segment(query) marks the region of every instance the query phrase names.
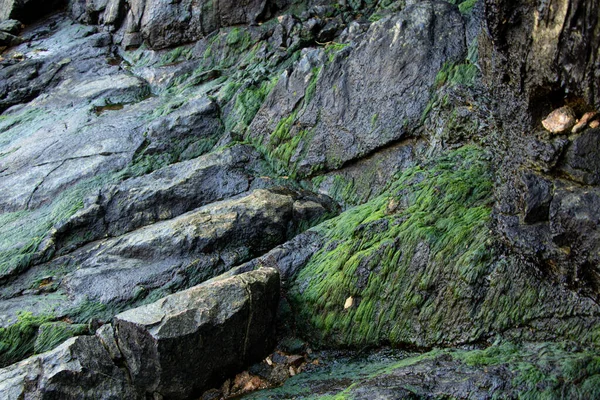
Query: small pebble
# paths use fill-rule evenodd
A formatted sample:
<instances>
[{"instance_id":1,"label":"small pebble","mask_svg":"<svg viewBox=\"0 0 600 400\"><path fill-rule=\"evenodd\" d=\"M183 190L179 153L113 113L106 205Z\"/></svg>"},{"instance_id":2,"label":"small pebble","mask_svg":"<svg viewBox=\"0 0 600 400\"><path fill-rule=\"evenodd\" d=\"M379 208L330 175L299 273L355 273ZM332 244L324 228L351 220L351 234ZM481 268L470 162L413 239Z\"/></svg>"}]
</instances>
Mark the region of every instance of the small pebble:
<instances>
[{"instance_id":1,"label":"small pebble","mask_svg":"<svg viewBox=\"0 0 600 400\"><path fill-rule=\"evenodd\" d=\"M593 111L584 114L582 117L572 129L572 133L577 133L583 130L598 114L597 112Z\"/></svg>"},{"instance_id":2,"label":"small pebble","mask_svg":"<svg viewBox=\"0 0 600 400\"><path fill-rule=\"evenodd\" d=\"M545 129L552 133L557 134L562 133L571 128L575 125L576 121L575 115L573 111L570 107L566 106L555 110L550 113L542 122Z\"/></svg>"},{"instance_id":3,"label":"small pebble","mask_svg":"<svg viewBox=\"0 0 600 400\"><path fill-rule=\"evenodd\" d=\"M350 298L347 298L344 305L344 309L347 309L353 306L354 302L354 301L353 297L348 297Z\"/></svg>"}]
</instances>

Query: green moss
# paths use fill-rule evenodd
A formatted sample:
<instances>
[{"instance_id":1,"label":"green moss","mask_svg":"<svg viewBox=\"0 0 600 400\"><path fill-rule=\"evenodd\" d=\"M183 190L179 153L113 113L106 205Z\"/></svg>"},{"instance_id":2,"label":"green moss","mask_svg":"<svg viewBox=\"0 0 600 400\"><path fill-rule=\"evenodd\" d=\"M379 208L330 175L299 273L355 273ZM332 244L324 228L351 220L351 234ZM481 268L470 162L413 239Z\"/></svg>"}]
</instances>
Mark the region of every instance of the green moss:
<instances>
[{"instance_id":1,"label":"green moss","mask_svg":"<svg viewBox=\"0 0 600 400\"><path fill-rule=\"evenodd\" d=\"M494 384L486 389L489 398L552 399L587 399L598 398L600 370L598 351L581 349L567 343L557 343L519 344L504 342L482 350L435 349L420 355L407 355L395 353L362 357L336 357L335 362L325 359L325 366L304 372L291 378L280 388L257 392L248 398L273 399L314 399L359 398L370 388L404 390L413 394L414 398L430 398L434 392L436 398L452 398L463 391L454 389L471 385L481 391L481 375L492 375ZM434 374L440 363L450 363L442 370L449 371L440 384L426 379L421 385L418 378ZM452 385L452 370L457 372L453 379L466 380Z\"/></svg>"},{"instance_id":2,"label":"green moss","mask_svg":"<svg viewBox=\"0 0 600 400\"><path fill-rule=\"evenodd\" d=\"M350 45L347 44L331 42L325 46L325 52L328 58L329 62L329 63L333 62L337 54Z\"/></svg>"},{"instance_id":3,"label":"green moss","mask_svg":"<svg viewBox=\"0 0 600 400\"><path fill-rule=\"evenodd\" d=\"M395 344L411 342L412 329L410 322L418 315L419 324L434 335L438 324L446 311L435 306L441 300L419 288L424 278L433 275L433 282L453 275L455 290L475 285L489 267L491 255L487 238L491 209L491 176L484 152L474 147L463 147L426 166L411 168L401 175L386 193L363 205L352 209L316 228L329 240L324 249L314 255L299 275L295 285L290 291L290 298L305 333L317 343L358 346L388 342ZM352 295L358 304L348 310L344 309L345 300ZM413 260L413 255L420 253L421 260ZM452 290L443 295L452 296Z\"/></svg>"},{"instance_id":4,"label":"green moss","mask_svg":"<svg viewBox=\"0 0 600 400\"><path fill-rule=\"evenodd\" d=\"M231 47L234 47L242 51L250 47L252 41L249 33L245 30L235 27L227 34L226 39L226 44Z\"/></svg>"},{"instance_id":5,"label":"green moss","mask_svg":"<svg viewBox=\"0 0 600 400\"><path fill-rule=\"evenodd\" d=\"M478 0L464 0L466 1L462 1L459 5L459 9L462 14L467 14L471 13L472 10Z\"/></svg>"},{"instance_id":6,"label":"green moss","mask_svg":"<svg viewBox=\"0 0 600 400\"><path fill-rule=\"evenodd\" d=\"M447 98L439 99L439 90L443 87L451 88L457 86L471 87L475 84L476 80L479 75L479 70L476 65L477 51L476 41L475 44L469 47L469 59L462 63L445 63L435 77L433 92L429 101L421 117L423 123L431 111L440 104L447 102Z\"/></svg>"},{"instance_id":7,"label":"green moss","mask_svg":"<svg viewBox=\"0 0 600 400\"><path fill-rule=\"evenodd\" d=\"M47 322L40 325L38 331L34 346L35 353L42 353L53 349L68 339L72 337L88 333L88 326L84 324L71 324L60 321L58 322Z\"/></svg>"},{"instance_id":8,"label":"green moss","mask_svg":"<svg viewBox=\"0 0 600 400\"><path fill-rule=\"evenodd\" d=\"M541 343L525 345L519 345L509 342L504 342L483 350L463 351L451 351L452 356L470 366L483 367L505 365L509 368L513 376L511 384L516 388L520 398L538 399L542 395L548 398L596 398L600 391L595 385L600 379L600 354L596 351L584 350L568 343Z\"/></svg>"},{"instance_id":9,"label":"green moss","mask_svg":"<svg viewBox=\"0 0 600 400\"><path fill-rule=\"evenodd\" d=\"M51 204L34 210L20 211L0 215L0 274L15 274L24 270L29 266L41 243L55 224L66 220L82 208L84 198L104 185L117 179L114 175L101 175L94 178L88 179L78 183L60 193Z\"/></svg>"},{"instance_id":10,"label":"green moss","mask_svg":"<svg viewBox=\"0 0 600 400\"><path fill-rule=\"evenodd\" d=\"M226 129L238 132L243 133L250 123L251 123L262 104L277 82L277 78L270 80L266 80L257 85L249 86L235 97L235 103L232 112L227 116L226 123Z\"/></svg>"},{"instance_id":11,"label":"green moss","mask_svg":"<svg viewBox=\"0 0 600 400\"><path fill-rule=\"evenodd\" d=\"M24 312L19 314L17 322L6 328L0 328L0 367L6 366L23 359L33 354L35 338L39 327L43 324L53 319L53 317L48 315L43 315L35 316L29 312Z\"/></svg>"},{"instance_id":12,"label":"green moss","mask_svg":"<svg viewBox=\"0 0 600 400\"><path fill-rule=\"evenodd\" d=\"M179 46L170 51L162 56L160 61L159 66L169 65L181 61L186 60L190 60L193 55L192 49L187 46Z\"/></svg>"}]
</instances>

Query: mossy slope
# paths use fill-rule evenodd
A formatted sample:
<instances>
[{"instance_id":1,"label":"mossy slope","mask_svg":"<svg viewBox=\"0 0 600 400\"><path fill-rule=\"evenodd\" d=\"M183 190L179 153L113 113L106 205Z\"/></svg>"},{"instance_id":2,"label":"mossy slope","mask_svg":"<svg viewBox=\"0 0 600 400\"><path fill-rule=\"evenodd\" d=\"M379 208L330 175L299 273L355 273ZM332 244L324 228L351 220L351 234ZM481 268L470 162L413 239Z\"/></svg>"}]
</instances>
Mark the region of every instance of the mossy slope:
<instances>
[{"instance_id":1,"label":"mossy slope","mask_svg":"<svg viewBox=\"0 0 600 400\"><path fill-rule=\"evenodd\" d=\"M481 148L466 146L441 156L428 164L408 169L394 182L386 193L367 203L349 210L316 228L327 240L325 246L313 256L299 274L289 293L300 333L319 345L358 347L383 344L420 346L451 345L485 340L497 334L539 340L558 336L590 342L598 342L598 308L590 302L542 280L517 261L502 257L494 248L491 220L493 196L489 154Z\"/></svg>"},{"instance_id":2,"label":"mossy slope","mask_svg":"<svg viewBox=\"0 0 600 400\"><path fill-rule=\"evenodd\" d=\"M520 398L524 399L555 398L599 398L600 354L595 351L584 350L567 343L515 344L511 342L503 342L482 350L435 350L419 355L392 354L384 353L367 357L350 357L336 358L335 362L326 361L325 366L314 369L289 379L283 387L259 392L246 398L275 399L348 399L375 398Z\"/></svg>"}]
</instances>

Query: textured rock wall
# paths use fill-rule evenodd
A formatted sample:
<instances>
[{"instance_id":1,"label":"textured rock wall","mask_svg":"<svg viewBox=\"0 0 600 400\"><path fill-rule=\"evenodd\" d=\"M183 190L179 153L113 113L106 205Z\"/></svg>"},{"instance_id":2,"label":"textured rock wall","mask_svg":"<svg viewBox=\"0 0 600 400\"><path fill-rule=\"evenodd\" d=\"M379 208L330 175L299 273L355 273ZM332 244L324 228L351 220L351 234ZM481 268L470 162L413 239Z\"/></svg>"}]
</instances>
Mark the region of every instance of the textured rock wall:
<instances>
[{"instance_id":1,"label":"textured rock wall","mask_svg":"<svg viewBox=\"0 0 600 400\"><path fill-rule=\"evenodd\" d=\"M131 399L161 396L174 399L186 399L198 394L250 363L257 361L269 353L273 345L275 316L279 295L279 275L275 269L262 269L201 285L165 298L156 303L130 310L115 317L114 326L106 325L94 336L81 336L70 339L54 350L25 360L0 371L0 393L7 399L27 398L104 399L124 398Z\"/></svg>"}]
</instances>

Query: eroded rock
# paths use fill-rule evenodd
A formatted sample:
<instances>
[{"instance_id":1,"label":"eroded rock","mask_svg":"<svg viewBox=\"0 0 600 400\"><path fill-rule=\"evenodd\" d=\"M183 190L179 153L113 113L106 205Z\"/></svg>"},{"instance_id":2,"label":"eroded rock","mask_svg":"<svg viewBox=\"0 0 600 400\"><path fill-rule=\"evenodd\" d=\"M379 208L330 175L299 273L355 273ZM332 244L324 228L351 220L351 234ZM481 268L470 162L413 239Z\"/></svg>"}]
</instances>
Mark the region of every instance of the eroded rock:
<instances>
[{"instance_id":1,"label":"eroded rock","mask_svg":"<svg viewBox=\"0 0 600 400\"><path fill-rule=\"evenodd\" d=\"M133 386L129 384L126 373L115 365L107 352L95 336L81 336L70 339L54 350L28 359L21 362L0 370L0 392L4 398L9 399L31 398L40 399L107 399L123 398L138 399L137 394Z\"/></svg>"},{"instance_id":2,"label":"eroded rock","mask_svg":"<svg viewBox=\"0 0 600 400\"><path fill-rule=\"evenodd\" d=\"M273 328L276 309L279 297L279 276L276 270L263 268L255 271L214 282L209 285L201 285L167 297L155 303L117 315L114 321L117 340L132 378L133 383L149 395L156 393L169 398L187 398L220 384L220 380L237 372L249 363L258 361L269 353L274 344Z\"/></svg>"},{"instance_id":3,"label":"eroded rock","mask_svg":"<svg viewBox=\"0 0 600 400\"><path fill-rule=\"evenodd\" d=\"M457 9L448 3L427 1L406 7L402 12L373 23L367 32L348 45L334 44L327 50L330 61L320 71L314 87L309 91L309 84L316 71L305 68L301 63L297 68L302 69L307 93L312 93L308 98L304 91L292 90L282 89L296 81L293 73L290 79L281 79L263 106L250 130L250 135L274 147L280 146L276 141L282 134L293 138L304 133L290 159L290 163L300 176L309 176L322 169L335 169L347 162L365 155L380 147L402 138L420 123L424 111L429 101L431 85L444 63L455 63L464 60L465 50L463 21ZM293 114L285 119L275 120L264 116L293 109L303 95L306 103L304 108L296 108L297 116ZM292 92L297 99L288 99ZM271 135L276 128L278 135Z\"/></svg>"}]
</instances>

